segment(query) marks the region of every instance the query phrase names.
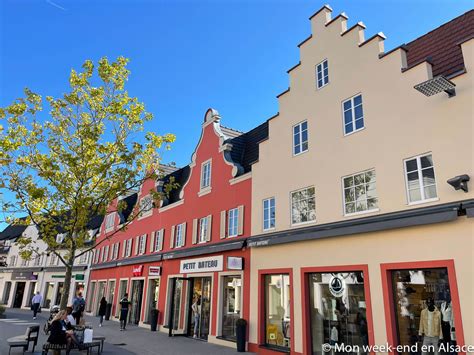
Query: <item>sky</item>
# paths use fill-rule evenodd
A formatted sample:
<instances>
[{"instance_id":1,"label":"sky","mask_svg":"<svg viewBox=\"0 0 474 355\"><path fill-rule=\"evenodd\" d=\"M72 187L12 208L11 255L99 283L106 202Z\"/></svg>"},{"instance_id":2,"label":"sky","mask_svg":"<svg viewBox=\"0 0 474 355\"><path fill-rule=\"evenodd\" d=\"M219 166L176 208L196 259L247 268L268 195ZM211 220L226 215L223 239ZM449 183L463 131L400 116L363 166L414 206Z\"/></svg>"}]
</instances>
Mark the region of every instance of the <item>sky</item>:
<instances>
[{"instance_id":1,"label":"sky","mask_svg":"<svg viewBox=\"0 0 474 355\"><path fill-rule=\"evenodd\" d=\"M288 88L288 75L286 71L299 62L298 44L310 35L309 17L327 2L312 0L108 0L0 0L0 106L5 106L23 94L23 89L27 87L42 95L59 96L68 90L68 76L72 68L80 69L81 64L87 59L95 61L104 56L112 60L120 56L129 57L131 74L126 87L130 94L139 98L154 115L154 120L146 124L146 130L161 133L174 133L178 137L172 148L163 158L164 162L175 162L179 167L188 164L199 138L204 114L209 107L217 109L222 117L222 124L245 132L260 124L278 112L277 95ZM343 11L349 16L348 28L360 20L366 25L365 38L382 31L386 36L385 51L412 40L471 9L473 0L370 0L335 0L327 3L333 8L333 17Z\"/></svg>"}]
</instances>

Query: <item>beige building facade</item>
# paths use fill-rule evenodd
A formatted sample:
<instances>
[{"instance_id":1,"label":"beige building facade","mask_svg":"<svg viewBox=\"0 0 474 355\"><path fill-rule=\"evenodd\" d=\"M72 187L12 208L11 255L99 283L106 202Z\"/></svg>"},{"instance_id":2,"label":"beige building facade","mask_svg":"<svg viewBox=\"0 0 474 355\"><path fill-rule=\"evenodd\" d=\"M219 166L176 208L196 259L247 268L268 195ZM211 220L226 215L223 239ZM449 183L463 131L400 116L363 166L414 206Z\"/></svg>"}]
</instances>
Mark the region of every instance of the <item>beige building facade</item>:
<instances>
[{"instance_id":1,"label":"beige building facade","mask_svg":"<svg viewBox=\"0 0 474 355\"><path fill-rule=\"evenodd\" d=\"M467 178L474 176L473 73L474 42L472 32L473 11L466 13L408 44L386 52L382 32L365 39L365 26L360 22L349 28L346 14L334 16L329 6L325 6L310 18L312 35L300 44L300 63L288 71L290 88L278 96L280 112L269 120L269 138L260 144L259 161L252 166L252 235L247 244L252 248L249 349L261 353L286 352L308 354L334 353L341 344L363 347L367 345L422 346L437 338L446 346L474 345L474 284L472 274L474 270L474 190ZM407 347L400 353L410 353Z\"/></svg>"}]
</instances>

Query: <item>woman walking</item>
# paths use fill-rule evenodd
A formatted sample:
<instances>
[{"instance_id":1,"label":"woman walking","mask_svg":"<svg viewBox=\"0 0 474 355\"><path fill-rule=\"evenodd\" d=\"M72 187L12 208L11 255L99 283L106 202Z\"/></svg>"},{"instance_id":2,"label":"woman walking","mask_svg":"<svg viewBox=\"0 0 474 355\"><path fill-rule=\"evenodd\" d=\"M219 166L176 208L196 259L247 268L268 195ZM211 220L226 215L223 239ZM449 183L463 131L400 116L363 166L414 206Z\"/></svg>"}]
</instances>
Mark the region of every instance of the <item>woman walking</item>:
<instances>
[{"instance_id":1,"label":"woman walking","mask_svg":"<svg viewBox=\"0 0 474 355\"><path fill-rule=\"evenodd\" d=\"M103 321L104 318L106 313L106 309L107 303L105 297L101 297L103 298L100 301L99 311L98 313L100 318L99 327L102 327Z\"/></svg>"}]
</instances>

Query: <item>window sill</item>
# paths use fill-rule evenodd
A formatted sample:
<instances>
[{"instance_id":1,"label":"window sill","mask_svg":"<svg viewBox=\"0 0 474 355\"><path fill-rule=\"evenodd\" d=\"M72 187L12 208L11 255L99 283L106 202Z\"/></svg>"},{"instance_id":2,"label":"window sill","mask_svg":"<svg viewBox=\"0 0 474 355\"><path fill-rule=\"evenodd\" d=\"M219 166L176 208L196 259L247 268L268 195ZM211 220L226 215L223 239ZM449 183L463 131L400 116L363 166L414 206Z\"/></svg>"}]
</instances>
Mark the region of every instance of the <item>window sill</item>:
<instances>
[{"instance_id":1,"label":"window sill","mask_svg":"<svg viewBox=\"0 0 474 355\"><path fill-rule=\"evenodd\" d=\"M328 83L321 85L323 86L318 87L318 85L316 85L316 91L318 91L329 85L329 81Z\"/></svg>"},{"instance_id":2,"label":"window sill","mask_svg":"<svg viewBox=\"0 0 474 355\"><path fill-rule=\"evenodd\" d=\"M272 227L272 228L263 229L262 232L265 233L272 232L276 230L276 227Z\"/></svg>"},{"instance_id":3,"label":"window sill","mask_svg":"<svg viewBox=\"0 0 474 355\"><path fill-rule=\"evenodd\" d=\"M288 348L280 346L267 344L262 344L258 347L261 348L266 349L283 353L290 353L291 350Z\"/></svg>"},{"instance_id":4,"label":"window sill","mask_svg":"<svg viewBox=\"0 0 474 355\"><path fill-rule=\"evenodd\" d=\"M350 217L355 216L362 215L366 214L379 212L381 210L378 208L374 209L368 210L365 211L362 211L351 213L344 214L344 217Z\"/></svg>"},{"instance_id":5,"label":"window sill","mask_svg":"<svg viewBox=\"0 0 474 355\"><path fill-rule=\"evenodd\" d=\"M291 228L295 228L308 225L312 224L316 224L317 222L315 219L314 221L310 221L297 223L291 224L290 225Z\"/></svg>"},{"instance_id":6,"label":"window sill","mask_svg":"<svg viewBox=\"0 0 474 355\"><path fill-rule=\"evenodd\" d=\"M406 205L409 206L418 205L426 203L434 202L439 201L439 200L438 196L437 198L434 198L422 200L413 202L410 202Z\"/></svg>"},{"instance_id":7,"label":"window sill","mask_svg":"<svg viewBox=\"0 0 474 355\"><path fill-rule=\"evenodd\" d=\"M301 156L302 155L308 152L309 150L309 148L307 149L306 150L295 154L296 153L293 153L293 157Z\"/></svg>"},{"instance_id":8,"label":"window sill","mask_svg":"<svg viewBox=\"0 0 474 355\"><path fill-rule=\"evenodd\" d=\"M212 189L212 187L207 187L203 189L202 189L198 192L198 196L201 197L210 193L211 193Z\"/></svg>"},{"instance_id":9,"label":"window sill","mask_svg":"<svg viewBox=\"0 0 474 355\"><path fill-rule=\"evenodd\" d=\"M349 133L344 133L344 137L346 137L354 134L361 131L365 130L365 126L361 128L353 131Z\"/></svg>"}]
</instances>

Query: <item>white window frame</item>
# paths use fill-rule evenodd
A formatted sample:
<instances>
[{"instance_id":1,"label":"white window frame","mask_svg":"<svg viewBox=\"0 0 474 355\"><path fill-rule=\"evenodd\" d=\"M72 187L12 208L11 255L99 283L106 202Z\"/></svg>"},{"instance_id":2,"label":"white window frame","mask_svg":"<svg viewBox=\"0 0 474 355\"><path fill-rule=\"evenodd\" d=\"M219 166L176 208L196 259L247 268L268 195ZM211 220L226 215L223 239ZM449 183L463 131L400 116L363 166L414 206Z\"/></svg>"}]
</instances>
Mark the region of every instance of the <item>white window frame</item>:
<instances>
[{"instance_id":1,"label":"white window frame","mask_svg":"<svg viewBox=\"0 0 474 355\"><path fill-rule=\"evenodd\" d=\"M115 212L113 212L108 214L107 213L105 220L105 230L106 232L111 230L114 228L115 216Z\"/></svg>"},{"instance_id":2,"label":"white window frame","mask_svg":"<svg viewBox=\"0 0 474 355\"><path fill-rule=\"evenodd\" d=\"M212 167L212 159L208 159L201 164L200 188L200 192L210 190L211 188Z\"/></svg>"},{"instance_id":3,"label":"white window frame","mask_svg":"<svg viewBox=\"0 0 474 355\"><path fill-rule=\"evenodd\" d=\"M128 239L127 241L126 239L126 244L125 257L130 257L132 252L132 239Z\"/></svg>"},{"instance_id":4,"label":"white window frame","mask_svg":"<svg viewBox=\"0 0 474 355\"><path fill-rule=\"evenodd\" d=\"M271 198L264 199L262 202L262 227L263 231L265 231L274 230L276 225L276 202L275 197L269 197ZM273 214L274 212L273 221L273 227L271 227L271 223L272 219L271 214L271 203L273 200ZM266 201L267 202L269 203L269 207L267 209L265 206ZM269 227L265 227L266 221L269 221Z\"/></svg>"},{"instance_id":5,"label":"white window frame","mask_svg":"<svg viewBox=\"0 0 474 355\"><path fill-rule=\"evenodd\" d=\"M208 216L204 217L199 219L198 228L198 243L203 243L207 242L207 238L209 225L209 221Z\"/></svg>"},{"instance_id":6,"label":"white window frame","mask_svg":"<svg viewBox=\"0 0 474 355\"><path fill-rule=\"evenodd\" d=\"M28 260L22 257L21 258L21 266L27 266L28 264Z\"/></svg>"},{"instance_id":7,"label":"white window frame","mask_svg":"<svg viewBox=\"0 0 474 355\"><path fill-rule=\"evenodd\" d=\"M377 199L377 207L375 208L369 209L362 211L357 211L349 213L346 212L346 200L344 180L351 177L353 178L357 175L364 174L368 172L373 171L375 174L375 179L373 182L376 186L376 191L377 189L377 180L375 168L370 168L372 169L367 169L356 173L344 176L341 179L342 196L343 214L345 217L359 215L369 213L377 212L380 210L378 206L379 200L378 194L375 198ZM366 183L364 180L364 185L366 185ZM356 203L356 200L354 200L354 203ZM356 185L352 186L355 188ZM365 199L367 200L367 196Z\"/></svg>"},{"instance_id":8,"label":"white window frame","mask_svg":"<svg viewBox=\"0 0 474 355\"><path fill-rule=\"evenodd\" d=\"M153 247L154 252L157 252L161 250L160 246L163 246L162 241L164 233L164 229L160 229L160 230L155 231L155 236L154 245L154 249Z\"/></svg>"},{"instance_id":9,"label":"white window frame","mask_svg":"<svg viewBox=\"0 0 474 355\"><path fill-rule=\"evenodd\" d=\"M87 263L87 259L88 253L85 253L81 255L79 259L79 264L85 264Z\"/></svg>"},{"instance_id":10,"label":"white window frame","mask_svg":"<svg viewBox=\"0 0 474 355\"><path fill-rule=\"evenodd\" d=\"M404 171L405 179L405 187L407 202L408 205L414 205L437 201L439 200L438 190L436 176L436 171L434 165L433 154L431 152L426 153L411 157L403 160ZM426 186L435 186L436 193L436 197L432 198L425 198L425 194L424 189L426 187L423 183L422 174L422 170L427 169L421 167L421 158L425 157L427 156L431 156L432 164L431 168L433 169L435 183L431 185ZM422 199L415 201L411 201L410 198L408 182L408 173L406 165L406 161L414 160L415 158L417 162L417 169L416 171L418 175L420 192ZM411 171L410 173L415 172Z\"/></svg>"},{"instance_id":11,"label":"white window frame","mask_svg":"<svg viewBox=\"0 0 474 355\"><path fill-rule=\"evenodd\" d=\"M16 266L17 256L13 255L14 256L10 256L10 259L9 266Z\"/></svg>"},{"instance_id":12,"label":"white window frame","mask_svg":"<svg viewBox=\"0 0 474 355\"><path fill-rule=\"evenodd\" d=\"M296 190L290 192L290 219L291 217L290 224L292 226L299 226L308 224L315 223L317 222L316 209L316 190L314 193L314 204L315 208L314 212L315 216L314 220L312 220L301 222L293 223L293 194L306 190L313 188L315 190L315 186L310 186Z\"/></svg>"},{"instance_id":13,"label":"white window frame","mask_svg":"<svg viewBox=\"0 0 474 355\"><path fill-rule=\"evenodd\" d=\"M146 248L146 244L147 234L144 234L140 236L139 239L138 254L141 255L145 254Z\"/></svg>"},{"instance_id":14,"label":"white window frame","mask_svg":"<svg viewBox=\"0 0 474 355\"><path fill-rule=\"evenodd\" d=\"M293 156L297 156L307 152L309 149L309 127L307 119L302 121L292 126L292 152ZM298 134L300 141L298 145L300 147L300 151L296 153L294 149L298 146L297 145L295 141L296 134L295 133L295 128L298 127L299 125L299 132ZM306 124L306 129L307 137L306 144L306 148L307 149L303 150L303 131L302 126L305 122Z\"/></svg>"},{"instance_id":15,"label":"white window frame","mask_svg":"<svg viewBox=\"0 0 474 355\"><path fill-rule=\"evenodd\" d=\"M360 92L351 97L346 99L342 101L341 107L342 111L342 116L343 130L344 136L348 136L355 133L365 129L365 124L364 103L363 94ZM360 95L361 99L362 113L363 126L360 128L356 128L355 120L355 110L354 99ZM352 131L348 133L346 132L345 113L344 104L350 101L351 103L351 124L353 129Z\"/></svg>"},{"instance_id":16,"label":"white window frame","mask_svg":"<svg viewBox=\"0 0 474 355\"><path fill-rule=\"evenodd\" d=\"M141 213L140 214L139 218L143 218L152 215L153 209L153 197L149 194L145 196L143 196L140 200L140 205L139 203ZM145 204L149 206L145 206L145 209L144 206Z\"/></svg>"},{"instance_id":17,"label":"white window frame","mask_svg":"<svg viewBox=\"0 0 474 355\"><path fill-rule=\"evenodd\" d=\"M323 88L324 87L329 84L329 71L328 60L327 58L322 61L316 65L316 85L318 90ZM324 75L324 64L326 64L326 68L328 72L327 75ZM320 79L322 81L322 85L320 87L319 83ZM321 73L321 79L320 76L319 76Z\"/></svg>"},{"instance_id":18,"label":"white window frame","mask_svg":"<svg viewBox=\"0 0 474 355\"><path fill-rule=\"evenodd\" d=\"M175 238L174 240L175 244L175 248L179 248L184 246L185 242L185 237L183 234L185 222L180 224L176 225L175 232Z\"/></svg>"},{"instance_id":19,"label":"white window frame","mask_svg":"<svg viewBox=\"0 0 474 355\"><path fill-rule=\"evenodd\" d=\"M103 256L102 258L102 262L106 262L108 260L109 256L109 245L107 245L103 248L104 250Z\"/></svg>"},{"instance_id":20,"label":"white window frame","mask_svg":"<svg viewBox=\"0 0 474 355\"><path fill-rule=\"evenodd\" d=\"M237 207L232 209L231 208L228 212L227 221L227 236L230 238L238 236L238 232L239 228L238 224L239 222L239 208ZM235 232L234 234L234 230L235 228Z\"/></svg>"}]
</instances>

